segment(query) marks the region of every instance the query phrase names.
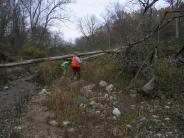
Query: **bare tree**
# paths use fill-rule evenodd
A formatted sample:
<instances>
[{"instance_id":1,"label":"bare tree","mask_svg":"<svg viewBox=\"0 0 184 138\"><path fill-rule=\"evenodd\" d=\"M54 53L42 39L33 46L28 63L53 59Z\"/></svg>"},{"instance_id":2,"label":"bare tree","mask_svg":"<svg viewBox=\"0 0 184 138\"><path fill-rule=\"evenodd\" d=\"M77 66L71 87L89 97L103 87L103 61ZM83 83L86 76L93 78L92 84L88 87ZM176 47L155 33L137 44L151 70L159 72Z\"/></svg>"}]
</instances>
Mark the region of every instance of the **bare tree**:
<instances>
[{"instance_id":1,"label":"bare tree","mask_svg":"<svg viewBox=\"0 0 184 138\"><path fill-rule=\"evenodd\" d=\"M19 46L22 41L23 41L23 36L22 38L20 37L25 35L22 35L24 31L24 17L19 4L19 0L3 0L5 1L1 1L0 6L0 38L1 40L6 37L10 38L11 41L14 45L14 47Z\"/></svg>"},{"instance_id":2,"label":"bare tree","mask_svg":"<svg viewBox=\"0 0 184 138\"><path fill-rule=\"evenodd\" d=\"M4 36L5 35L6 29L11 19L12 10L10 4L10 2L5 0L1 0L3 1L0 1L0 38L1 40Z\"/></svg>"},{"instance_id":3,"label":"bare tree","mask_svg":"<svg viewBox=\"0 0 184 138\"><path fill-rule=\"evenodd\" d=\"M183 0L165 0L168 4L169 2L170 7L174 10L178 10L179 9L181 4L182 4ZM179 38L180 34L179 36L180 32L179 29L180 31L180 19L178 18L176 18L176 26L175 31L176 29L176 36L175 34L176 38ZM175 12L176 16L179 16L180 13L177 12L176 14Z\"/></svg>"},{"instance_id":4,"label":"bare tree","mask_svg":"<svg viewBox=\"0 0 184 138\"><path fill-rule=\"evenodd\" d=\"M114 8L113 11L114 17L113 15L113 20L117 21L116 22L116 27L115 27L117 31L119 34L120 43L122 44L123 42L124 33L123 32L123 24L125 17L124 7L119 3L119 2L115 4L113 8Z\"/></svg>"},{"instance_id":5,"label":"bare tree","mask_svg":"<svg viewBox=\"0 0 184 138\"><path fill-rule=\"evenodd\" d=\"M138 1L144 8L143 14L147 12L147 10L151 8L158 0L138 0Z\"/></svg>"},{"instance_id":6,"label":"bare tree","mask_svg":"<svg viewBox=\"0 0 184 138\"><path fill-rule=\"evenodd\" d=\"M68 16L66 16L66 12L65 6L72 2L70 1L72 0L46 0L48 1L42 0L21 0L21 2L23 6L24 11L27 13L28 21L30 22L31 34L37 26L43 26L43 30L41 33L40 40L38 44L40 45L45 33L46 33L46 30L49 24L50 23L54 20L57 20L63 22L68 19Z\"/></svg>"},{"instance_id":7,"label":"bare tree","mask_svg":"<svg viewBox=\"0 0 184 138\"><path fill-rule=\"evenodd\" d=\"M85 17L80 19L78 24L80 31L83 35L90 43L90 45L94 45L95 43L95 33L98 27L98 25L97 18L93 15L90 17Z\"/></svg>"},{"instance_id":8,"label":"bare tree","mask_svg":"<svg viewBox=\"0 0 184 138\"><path fill-rule=\"evenodd\" d=\"M106 28L107 33L108 37L108 47L111 48L111 38L112 24L112 14L110 10L108 9L106 10L106 14L107 15L103 16L104 21L104 25Z\"/></svg>"}]
</instances>

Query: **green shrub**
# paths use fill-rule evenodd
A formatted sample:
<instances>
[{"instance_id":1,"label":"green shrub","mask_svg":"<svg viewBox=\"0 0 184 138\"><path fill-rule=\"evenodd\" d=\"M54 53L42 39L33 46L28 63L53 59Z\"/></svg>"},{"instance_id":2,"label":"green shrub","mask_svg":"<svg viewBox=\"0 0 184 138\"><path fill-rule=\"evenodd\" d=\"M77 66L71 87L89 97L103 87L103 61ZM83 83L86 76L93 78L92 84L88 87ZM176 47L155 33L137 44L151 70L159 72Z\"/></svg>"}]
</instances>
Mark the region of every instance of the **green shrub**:
<instances>
[{"instance_id":1,"label":"green shrub","mask_svg":"<svg viewBox=\"0 0 184 138\"><path fill-rule=\"evenodd\" d=\"M46 63L41 63L38 67L38 81L42 84L47 85L51 83L51 82L59 77L60 77L61 73L61 69L59 67L59 62L44 62Z\"/></svg>"},{"instance_id":2,"label":"green shrub","mask_svg":"<svg viewBox=\"0 0 184 138\"><path fill-rule=\"evenodd\" d=\"M5 52L10 51L11 51L12 46L11 45L9 41L2 41L4 42L0 42L0 51L7 51Z\"/></svg>"},{"instance_id":3,"label":"green shrub","mask_svg":"<svg viewBox=\"0 0 184 138\"><path fill-rule=\"evenodd\" d=\"M35 46L36 45L32 42L29 42L25 43L25 45L23 47L22 51L25 56L29 58L29 57L34 58L36 58L45 57L47 53L46 52L46 51Z\"/></svg>"}]
</instances>

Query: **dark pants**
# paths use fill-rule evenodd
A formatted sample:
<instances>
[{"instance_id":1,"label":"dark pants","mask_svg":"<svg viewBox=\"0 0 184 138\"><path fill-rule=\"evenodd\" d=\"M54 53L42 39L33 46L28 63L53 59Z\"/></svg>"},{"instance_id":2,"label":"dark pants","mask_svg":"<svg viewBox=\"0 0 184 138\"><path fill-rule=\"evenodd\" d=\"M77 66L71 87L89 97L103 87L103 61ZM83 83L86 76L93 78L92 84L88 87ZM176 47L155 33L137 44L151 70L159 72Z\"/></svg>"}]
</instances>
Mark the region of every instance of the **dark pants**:
<instances>
[{"instance_id":1,"label":"dark pants","mask_svg":"<svg viewBox=\"0 0 184 138\"><path fill-rule=\"evenodd\" d=\"M73 67L73 78L74 80L76 76L78 81L80 78L80 67Z\"/></svg>"}]
</instances>

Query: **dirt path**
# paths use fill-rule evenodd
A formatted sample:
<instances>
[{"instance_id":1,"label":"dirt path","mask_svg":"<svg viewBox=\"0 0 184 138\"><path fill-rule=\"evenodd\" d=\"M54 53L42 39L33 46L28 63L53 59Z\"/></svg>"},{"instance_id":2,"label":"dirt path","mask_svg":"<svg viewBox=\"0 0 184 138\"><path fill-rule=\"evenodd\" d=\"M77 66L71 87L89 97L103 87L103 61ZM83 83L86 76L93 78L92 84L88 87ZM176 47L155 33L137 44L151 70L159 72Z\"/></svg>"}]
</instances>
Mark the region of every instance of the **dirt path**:
<instances>
[{"instance_id":1,"label":"dirt path","mask_svg":"<svg viewBox=\"0 0 184 138\"><path fill-rule=\"evenodd\" d=\"M42 91L39 94L32 97L28 105L27 106L27 111L25 115L22 119L21 121L22 123L20 127L23 129L22 133L23 137L38 138L59 138L63 136L60 136L61 132L61 129L52 126L48 124L48 120L50 117L51 119L53 115L52 113L48 111L48 109L44 104L44 99L46 98L47 94Z\"/></svg>"},{"instance_id":2,"label":"dirt path","mask_svg":"<svg viewBox=\"0 0 184 138\"><path fill-rule=\"evenodd\" d=\"M35 94L37 90L37 88L34 82L30 82L29 80L33 77L31 76L27 77L21 78L20 79L10 82L3 88L1 88L0 93L0 137L10 137L11 133L13 133L14 129L14 126L19 122L15 121L20 118L23 110L24 106L31 96Z\"/></svg>"}]
</instances>

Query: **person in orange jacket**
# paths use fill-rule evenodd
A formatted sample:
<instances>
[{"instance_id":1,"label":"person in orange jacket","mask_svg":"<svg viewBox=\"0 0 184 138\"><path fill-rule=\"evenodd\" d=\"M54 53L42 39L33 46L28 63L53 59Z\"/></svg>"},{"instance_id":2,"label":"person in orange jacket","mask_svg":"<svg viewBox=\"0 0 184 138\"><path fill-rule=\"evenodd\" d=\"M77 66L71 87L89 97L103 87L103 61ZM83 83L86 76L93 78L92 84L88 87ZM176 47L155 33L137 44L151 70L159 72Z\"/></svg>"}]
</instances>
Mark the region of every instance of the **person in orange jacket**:
<instances>
[{"instance_id":1,"label":"person in orange jacket","mask_svg":"<svg viewBox=\"0 0 184 138\"><path fill-rule=\"evenodd\" d=\"M80 68L82 61L80 58L79 54L77 53L79 52L75 52L72 57L71 66L73 69L73 78L72 76L73 79L77 78L78 81L80 79L80 75L81 69Z\"/></svg>"}]
</instances>

